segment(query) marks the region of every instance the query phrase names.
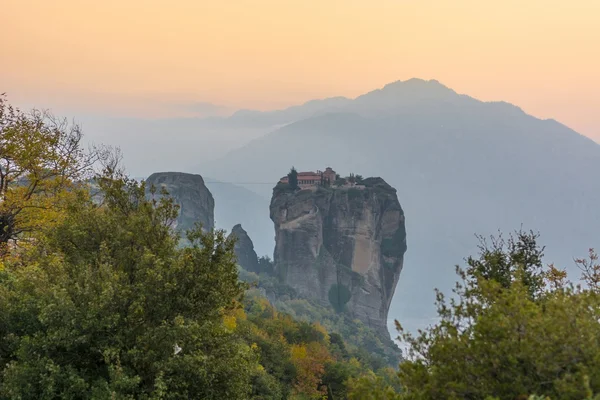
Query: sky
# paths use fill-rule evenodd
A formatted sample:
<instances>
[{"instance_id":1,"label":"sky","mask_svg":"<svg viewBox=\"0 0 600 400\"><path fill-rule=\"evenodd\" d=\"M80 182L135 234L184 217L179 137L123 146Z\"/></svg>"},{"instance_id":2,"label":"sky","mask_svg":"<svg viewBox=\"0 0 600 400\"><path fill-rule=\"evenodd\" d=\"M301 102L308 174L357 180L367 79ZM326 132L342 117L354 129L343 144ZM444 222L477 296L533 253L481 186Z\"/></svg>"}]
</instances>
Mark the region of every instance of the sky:
<instances>
[{"instance_id":1,"label":"sky","mask_svg":"<svg viewBox=\"0 0 600 400\"><path fill-rule=\"evenodd\" d=\"M9 101L67 112L91 112L150 117L185 114L195 109L198 113L226 113L238 108L276 109L313 99L340 95L354 97L394 81L414 78L435 79L455 90L486 101L505 100L540 118L553 118L600 142L600 0L591 0L147 0L2 0L0 7L0 92L7 92Z\"/></svg>"}]
</instances>

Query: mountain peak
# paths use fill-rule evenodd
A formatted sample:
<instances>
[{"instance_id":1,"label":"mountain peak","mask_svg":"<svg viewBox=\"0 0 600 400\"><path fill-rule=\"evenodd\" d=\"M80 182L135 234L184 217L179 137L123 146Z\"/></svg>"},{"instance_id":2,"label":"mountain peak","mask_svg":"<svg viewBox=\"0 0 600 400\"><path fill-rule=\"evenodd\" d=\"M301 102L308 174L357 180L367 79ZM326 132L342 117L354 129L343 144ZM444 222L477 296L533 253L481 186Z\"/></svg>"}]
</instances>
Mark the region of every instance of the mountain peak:
<instances>
[{"instance_id":1,"label":"mountain peak","mask_svg":"<svg viewBox=\"0 0 600 400\"><path fill-rule=\"evenodd\" d=\"M401 81L399 80L385 85L381 90L383 91L392 92L400 94L405 94L416 95L420 94L441 95L456 95L455 91L442 84L438 81L433 79L431 80L426 80L418 78L412 78L405 81Z\"/></svg>"},{"instance_id":2,"label":"mountain peak","mask_svg":"<svg viewBox=\"0 0 600 400\"><path fill-rule=\"evenodd\" d=\"M426 80L415 78L404 81L397 81L387 84L383 88L374 90L356 98L355 102L361 105L367 105L371 107L382 108L392 108L404 105L412 104L425 100L437 100L454 101L461 98L455 91L445 86L436 80Z\"/></svg>"}]
</instances>

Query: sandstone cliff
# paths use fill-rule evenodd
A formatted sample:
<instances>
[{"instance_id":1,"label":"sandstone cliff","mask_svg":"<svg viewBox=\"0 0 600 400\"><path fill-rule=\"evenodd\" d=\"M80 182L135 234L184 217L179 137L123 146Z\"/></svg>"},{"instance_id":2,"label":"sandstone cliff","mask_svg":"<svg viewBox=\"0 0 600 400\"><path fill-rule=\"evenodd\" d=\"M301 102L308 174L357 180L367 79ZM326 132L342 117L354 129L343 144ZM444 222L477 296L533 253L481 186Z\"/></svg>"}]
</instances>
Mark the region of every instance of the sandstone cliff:
<instances>
[{"instance_id":1,"label":"sandstone cliff","mask_svg":"<svg viewBox=\"0 0 600 400\"><path fill-rule=\"evenodd\" d=\"M318 300L321 304L331 306L339 312L347 312L389 339L386 323L390 304L403 264L403 256L406 250L406 235L403 212L394 189L381 178L368 178L358 187L314 187L296 191L291 190L288 185L280 184L274 189L270 207L270 216L275 225L276 243L274 254L276 273L282 281L293 288L302 296Z\"/></svg>"},{"instance_id":2,"label":"sandstone cliff","mask_svg":"<svg viewBox=\"0 0 600 400\"><path fill-rule=\"evenodd\" d=\"M193 227L195 223L201 223L203 228L207 230L214 227L214 208L215 204L212 194L205 185L203 178L199 175L176 172L162 172L153 174L145 180L147 185L146 190L147 196L151 196L150 189L154 184L157 190L155 196L160 196L160 191L163 187L179 206L179 215L177 219L175 228L181 231L184 231Z\"/></svg>"},{"instance_id":3,"label":"sandstone cliff","mask_svg":"<svg viewBox=\"0 0 600 400\"><path fill-rule=\"evenodd\" d=\"M258 257L254 249L253 243L246 231L242 228L241 224L236 224L229 235L236 238L234 250L239 265L247 271L258 273L260 272Z\"/></svg>"}]
</instances>

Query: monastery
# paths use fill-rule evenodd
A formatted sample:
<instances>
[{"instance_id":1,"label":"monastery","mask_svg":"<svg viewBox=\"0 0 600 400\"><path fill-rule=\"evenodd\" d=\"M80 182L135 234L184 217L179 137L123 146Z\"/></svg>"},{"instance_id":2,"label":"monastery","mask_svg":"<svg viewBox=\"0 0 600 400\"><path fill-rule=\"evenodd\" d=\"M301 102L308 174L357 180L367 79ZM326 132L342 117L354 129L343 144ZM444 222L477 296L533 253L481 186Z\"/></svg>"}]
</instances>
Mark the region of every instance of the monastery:
<instances>
[{"instance_id":1,"label":"monastery","mask_svg":"<svg viewBox=\"0 0 600 400\"><path fill-rule=\"evenodd\" d=\"M298 187L307 187L311 186L320 185L323 181L327 181L333 184L336 179L336 173L331 167L327 167L325 171L307 172L298 172ZM289 183L289 179L287 175L280 179L280 183Z\"/></svg>"}]
</instances>

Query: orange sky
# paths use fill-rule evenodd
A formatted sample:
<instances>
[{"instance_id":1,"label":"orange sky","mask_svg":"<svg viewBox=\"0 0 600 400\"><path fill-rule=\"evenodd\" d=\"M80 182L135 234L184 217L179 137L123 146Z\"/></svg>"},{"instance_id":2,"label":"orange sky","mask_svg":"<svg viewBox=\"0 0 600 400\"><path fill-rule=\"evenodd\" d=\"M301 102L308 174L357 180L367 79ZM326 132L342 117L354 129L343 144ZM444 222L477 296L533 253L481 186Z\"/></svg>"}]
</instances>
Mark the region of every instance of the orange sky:
<instances>
[{"instance_id":1,"label":"orange sky","mask_svg":"<svg viewBox=\"0 0 600 400\"><path fill-rule=\"evenodd\" d=\"M232 107L268 109L333 95L355 96L393 81L413 78L436 79L459 92L485 100L504 100L518 105L535 116L555 118L581 132L600 141L600 0L198 0L2 0L0 7L0 92L7 91L10 100L75 110L95 108L102 111L157 115L159 102L204 101Z\"/></svg>"}]
</instances>

